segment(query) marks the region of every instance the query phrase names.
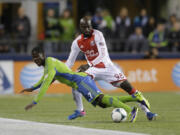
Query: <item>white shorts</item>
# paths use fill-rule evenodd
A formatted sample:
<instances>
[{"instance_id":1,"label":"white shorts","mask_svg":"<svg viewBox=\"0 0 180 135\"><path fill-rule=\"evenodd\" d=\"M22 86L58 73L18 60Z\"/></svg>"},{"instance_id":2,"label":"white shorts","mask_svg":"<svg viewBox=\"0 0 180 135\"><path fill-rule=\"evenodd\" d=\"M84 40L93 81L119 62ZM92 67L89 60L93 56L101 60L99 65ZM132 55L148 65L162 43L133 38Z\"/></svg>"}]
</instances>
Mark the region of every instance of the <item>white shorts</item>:
<instances>
[{"instance_id":1,"label":"white shorts","mask_svg":"<svg viewBox=\"0 0 180 135\"><path fill-rule=\"evenodd\" d=\"M110 83L118 82L126 80L126 78L123 72L115 66L114 65L104 68L89 67L85 72L86 73L91 76L94 80L103 80Z\"/></svg>"}]
</instances>

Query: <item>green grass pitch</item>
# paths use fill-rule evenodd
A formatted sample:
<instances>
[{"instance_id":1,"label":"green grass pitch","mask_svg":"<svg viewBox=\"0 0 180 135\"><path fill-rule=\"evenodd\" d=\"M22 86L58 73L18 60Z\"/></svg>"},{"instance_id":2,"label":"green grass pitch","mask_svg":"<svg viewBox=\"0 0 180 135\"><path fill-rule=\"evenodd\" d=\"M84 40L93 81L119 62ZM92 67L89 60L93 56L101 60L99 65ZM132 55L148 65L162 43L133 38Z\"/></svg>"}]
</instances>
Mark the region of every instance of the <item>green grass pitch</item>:
<instances>
[{"instance_id":1,"label":"green grass pitch","mask_svg":"<svg viewBox=\"0 0 180 135\"><path fill-rule=\"evenodd\" d=\"M72 113L75 108L75 104L72 99L72 94L60 95L56 95L46 96L42 99L38 105L28 112L24 111L25 106L33 100L33 96L24 95L8 96L0 96L0 117L18 119L34 121L49 123L69 125L92 128L105 129L125 131L133 132L146 133L157 135L180 135L180 93L176 92L156 92L152 93L143 93L149 100L151 104L151 110L159 115L156 120L149 122L142 111L140 109L136 123L123 122L125 123L113 123L111 119L111 114L112 108L102 109L98 107L94 108L91 104L84 100L84 104L87 115L72 121L67 120L67 116ZM124 95L126 94L117 93L116 95ZM136 105L134 102L128 105Z\"/></svg>"}]
</instances>

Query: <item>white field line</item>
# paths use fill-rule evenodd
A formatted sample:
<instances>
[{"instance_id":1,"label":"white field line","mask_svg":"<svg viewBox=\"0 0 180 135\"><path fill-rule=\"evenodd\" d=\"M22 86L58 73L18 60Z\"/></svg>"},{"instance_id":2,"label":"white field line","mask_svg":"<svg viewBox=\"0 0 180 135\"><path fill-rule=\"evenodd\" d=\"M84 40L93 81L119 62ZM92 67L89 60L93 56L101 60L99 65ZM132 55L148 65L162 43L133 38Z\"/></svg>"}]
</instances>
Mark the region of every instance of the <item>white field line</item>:
<instances>
[{"instance_id":1,"label":"white field line","mask_svg":"<svg viewBox=\"0 0 180 135\"><path fill-rule=\"evenodd\" d=\"M144 135L146 134L137 133L125 132L109 130L94 129L77 127L73 126L69 126L52 124L35 122L22 120L8 119L4 118L0 118L0 135Z\"/></svg>"}]
</instances>

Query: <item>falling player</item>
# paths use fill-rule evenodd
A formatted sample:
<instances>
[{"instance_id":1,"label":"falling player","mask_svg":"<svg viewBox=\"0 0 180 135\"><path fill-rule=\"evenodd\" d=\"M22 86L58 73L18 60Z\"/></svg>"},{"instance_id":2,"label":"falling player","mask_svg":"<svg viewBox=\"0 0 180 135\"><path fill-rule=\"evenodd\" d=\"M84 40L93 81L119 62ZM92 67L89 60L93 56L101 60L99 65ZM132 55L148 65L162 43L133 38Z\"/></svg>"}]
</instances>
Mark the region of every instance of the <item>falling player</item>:
<instances>
[{"instance_id":1,"label":"falling player","mask_svg":"<svg viewBox=\"0 0 180 135\"><path fill-rule=\"evenodd\" d=\"M54 80L58 80L58 81L67 85L73 88L82 94L88 102L95 106L97 105L103 108L110 107L119 108L123 108L127 111L130 121L131 122L135 122L135 121L137 117L138 108L136 107L131 108L131 107L123 103L133 101L140 101L141 103L141 98L137 97L129 96L120 96L122 97L104 95L96 86L95 82L86 73L82 72L76 73L78 72L74 72L70 69L62 62L52 57L47 57L46 59L43 50L39 48L34 48L32 51L32 57L34 62L39 66L44 66L44 73L42 77L32 88L28 88L21 91L21 93L26 92L31 92L36 89L40 87L40 90L38 94L35 98L32 103L31 103L25 107L25 110L28 110L35 106L46 92L49 87Z\"/></svg>"},{"instance_id":2,"label":"falling player","mask_svg":"<svg viewBox=\"0 0 180 135\"><path fill-rule=\"evenodd\" d=\"M103 80L111 84L116 87L121 88L131 95L135 97L138 97L142 99L140 103L140 106L144 112L145 112L148 119L151 120L157 116L158 115L151 112L150 111L150 105L149 103L143 96L139 91L132 87L132 86L128 81L123 73L115 66L114 65L110 59L103 34L99 31L92 28L91 24L91 20L86 17L85 17L80 20L80 30L82 34L77 37L73 42L71 47L71 51L68 60L66 61L66 65L70 68L72 67L80 51L83 52L87 60L88 64L80 66L79 70L82 72L83 71L92 77L93 79L98 80ZM83 105L81 95L78 91L72 90L72 91L77 108L73 114L68 117L69 120L77 118L85 115L85 110L84 112Z\"/></svg>"}]
</instances>

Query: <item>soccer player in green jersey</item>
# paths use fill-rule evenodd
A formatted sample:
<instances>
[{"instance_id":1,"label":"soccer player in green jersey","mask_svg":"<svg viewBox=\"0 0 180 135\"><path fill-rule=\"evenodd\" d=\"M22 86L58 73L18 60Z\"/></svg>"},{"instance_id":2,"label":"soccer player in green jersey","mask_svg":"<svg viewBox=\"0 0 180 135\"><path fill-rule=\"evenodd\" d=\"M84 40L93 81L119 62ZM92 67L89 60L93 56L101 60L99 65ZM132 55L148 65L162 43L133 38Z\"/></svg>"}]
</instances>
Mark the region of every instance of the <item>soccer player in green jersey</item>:
<instances>
[{"instance_id":1,"label":"soccer player in green jersey","mask_svg":"<svg viewBox=\"0 0 180 135\"><path fill-rule=\"evenodd\" d=\"M70 69L62 62L59 60L52 57L48 57L46 58L42 49L37 47L32 50L32 57L34 62L39 66L44 66L44 74L40 80L35 85L30 88L25 89L21 91L21 93L26 92L31 92L36 89L40 87L40 90L38 94L34 99L32 103L31 103L25 107L25 110L28 110L35 106L43 96L46 92L48 88L54 80L58 80L58 81L67 85L75 89L83 95L88 102L95 106L97 105L103 108L111 107L118 108L124 108L129 115L130 119L131 122L135 122L137 116L138 108L136 107L131 108L131 107L125 104L126 102L135 101L139 101L142 99L141 98L130 96L109 96L102 93L97 87L95 83L91 78L90 76L83 72L74 72Z\"/></svg>"}]
</instances>

